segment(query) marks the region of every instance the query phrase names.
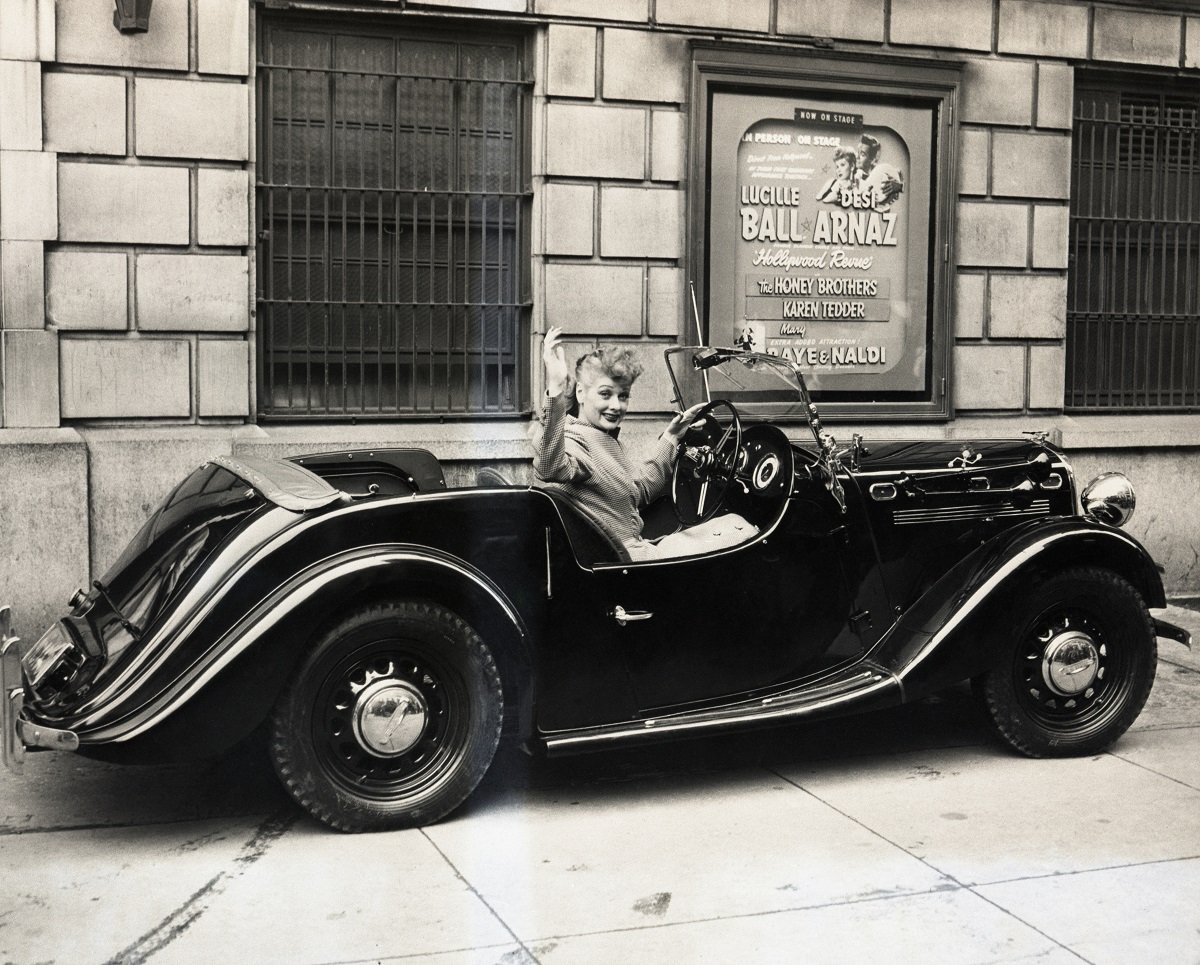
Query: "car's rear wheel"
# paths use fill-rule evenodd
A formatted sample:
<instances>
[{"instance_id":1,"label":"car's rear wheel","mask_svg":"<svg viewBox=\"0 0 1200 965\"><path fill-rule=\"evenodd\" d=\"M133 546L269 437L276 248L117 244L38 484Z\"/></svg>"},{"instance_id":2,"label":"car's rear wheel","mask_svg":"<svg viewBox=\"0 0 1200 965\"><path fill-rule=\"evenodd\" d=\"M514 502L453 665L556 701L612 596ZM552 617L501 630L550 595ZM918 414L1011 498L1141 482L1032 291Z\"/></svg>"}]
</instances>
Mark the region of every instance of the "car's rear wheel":
<instances>
[{"instance_id":1,"label":"car's rear wheel","mask_svg":"<svg viewBox=\"0 0 1200 965\"><path fill-rule=\"evenodd\" d=\"M352 612L318 637L273 711L270 747L276 771L290 794L316 818L340 830L355 832L426 825L445 817L468 797L489 767L499 740L503 714L503 693L500 675L490 651L470 626L453 612L432 603L410 601L371 606Z\"/></svg>"},{"instance_id":2,"label":"car's rear wheel","mask_svg":"<svg viewBox=\"0 0 1200 965\"><path fill-rule=\"evenodd\" d=\"M1138 717L1150 693L1156 671L1157 645L1149 614L1139 592L1118 574L1103 568L1079 567L1054 575L1030 588L1016 610L1007 653L994 668L977 682L977 691L999 735L1015 749L1031 757L1073 756L1099 752L1114 743Z\"/></svg>"}]
</instances>

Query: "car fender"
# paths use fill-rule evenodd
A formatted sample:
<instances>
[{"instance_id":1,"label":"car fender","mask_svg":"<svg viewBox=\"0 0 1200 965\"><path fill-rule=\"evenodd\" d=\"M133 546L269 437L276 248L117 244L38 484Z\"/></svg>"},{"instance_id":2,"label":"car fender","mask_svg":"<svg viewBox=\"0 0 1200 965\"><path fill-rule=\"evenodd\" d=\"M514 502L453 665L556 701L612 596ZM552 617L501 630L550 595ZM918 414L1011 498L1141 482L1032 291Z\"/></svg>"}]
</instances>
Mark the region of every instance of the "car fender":
<instances>
[{"instance_id":1,"label":"car fender","mask_svg":"<svg viewBox=\"0 0 1200 965\"><path fill-rule=\"evenodd\" d=\"M133 742L170 724L168 742L175 743L184 735L203 746L217 727L226 746L248 733L266 717L304 651L304 643L335 614L358 604L399 595L434 600L458 609L489 643L501 663L527 677L531 663L528 631L521 614L495 582L464 560L429 547L396 543L358 547L327 557L299 571L258 602L149 702L121 718L78 731L82 744ZM526 703L529 688L521 688ZM162 734L152 743L163 743Z\"/></svg>"},{"instance_id":2,"label":"car fender","mask_svg":"<svg viewBox=\"0 0 1200 965\"><path fill-rule=\"evenodd\" d=\"M1165 595L1161 578L1149 554L1136 539L1116 527L1079 517L1054 517L1021 524L980 545L929 587L882 639L876 659L900 680L906 700L913 700L990 669L996 660L994 624L1019 601L1020 588L1043 575L1072 566L1087 565L1111 569L1134 586L1150 608L1165 606Z\"/></svg>"}]
</instances>

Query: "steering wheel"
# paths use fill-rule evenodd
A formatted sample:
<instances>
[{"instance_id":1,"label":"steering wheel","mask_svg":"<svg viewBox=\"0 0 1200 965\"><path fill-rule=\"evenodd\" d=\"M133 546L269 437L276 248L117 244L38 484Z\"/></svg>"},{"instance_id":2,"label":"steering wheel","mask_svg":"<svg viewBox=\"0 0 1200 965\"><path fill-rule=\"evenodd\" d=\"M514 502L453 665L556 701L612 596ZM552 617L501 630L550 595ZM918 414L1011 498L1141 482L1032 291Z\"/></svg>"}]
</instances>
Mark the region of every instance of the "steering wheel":
<instances>
[{"instance_id":1,"label":"steering wheel","mask_svg":"<svg viewBox=\"0 0 1200 965\"><path fill-rule=\"evenodd\" d=\"M703 407L696 415L681 442L673 473L671 495L676 514L683 526L690 526L710 519L722 509L736 473L738 455L741 449L742 431L740 417L731 402L724 400L714 400ZM712 414L719 409L728 410L730 424L723 428Z\"/></svg>"}]
</instances>

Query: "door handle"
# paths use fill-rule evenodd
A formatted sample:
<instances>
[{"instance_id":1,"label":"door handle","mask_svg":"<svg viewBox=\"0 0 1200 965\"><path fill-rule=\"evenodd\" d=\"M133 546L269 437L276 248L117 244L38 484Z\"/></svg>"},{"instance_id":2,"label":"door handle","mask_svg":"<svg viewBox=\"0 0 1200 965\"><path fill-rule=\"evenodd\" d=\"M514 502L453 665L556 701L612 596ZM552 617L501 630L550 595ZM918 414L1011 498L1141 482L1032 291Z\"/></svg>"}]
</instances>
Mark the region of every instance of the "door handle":
<instances>
[{"instance_id":1,"label":"door handle","mask_svg":"<svg viewBox=\"0 0 1200 965\"><path fill-rule=\"evenodd\" d=\"M653 612L647 611L626 611L623 606L617 605L610 614L616 621L619 625L624 626L629 622L645 621L653 617Z\"/></svg>"}]
</instances>

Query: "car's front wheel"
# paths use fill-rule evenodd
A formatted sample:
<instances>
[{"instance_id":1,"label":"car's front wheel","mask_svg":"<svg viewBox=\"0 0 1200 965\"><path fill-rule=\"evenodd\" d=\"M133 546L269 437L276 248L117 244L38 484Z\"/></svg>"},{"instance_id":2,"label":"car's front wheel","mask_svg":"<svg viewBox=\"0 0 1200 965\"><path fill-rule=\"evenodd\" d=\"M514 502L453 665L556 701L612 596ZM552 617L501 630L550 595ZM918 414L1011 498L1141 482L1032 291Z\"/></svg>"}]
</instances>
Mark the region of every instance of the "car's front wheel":
<instances>
[{"instance_id":1,"label":"car's front wheel","mask_svg":"<svg viewBox=\"0 0 1200 965\"><path fill-rule=\"evenodd\" d=\"M1156 639L1145 603L1136 589L1116 573L1103 568L1081 567L1061 572L1028 589L1015 611L1006 653L994 668L977 682L977 690L998 733L1013 748L1031 757L1085 755L1103 750L1117 740L1136 719L1148 698L1156 671L1157 652Z\"/></svg>"},{"instance_id":2,"label":"car's front wheel","mask_svg":"<svg viewBox=\"0 0 1200 965\"><path fill-rule=\"evenodd\" d=\"M499 741L503 712L502 680L490 651L471 627L453 612L429 602L406 601L365 607L349 614L317 638L272 713L270 749L276 771L290 795L316 818L340 830L355 832L427 825L447 815L468 797L488 769Z\"/></svg>"}]
</instances>

